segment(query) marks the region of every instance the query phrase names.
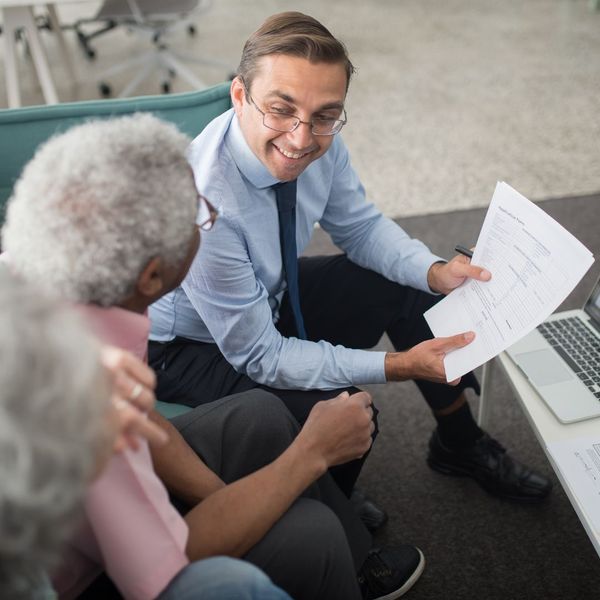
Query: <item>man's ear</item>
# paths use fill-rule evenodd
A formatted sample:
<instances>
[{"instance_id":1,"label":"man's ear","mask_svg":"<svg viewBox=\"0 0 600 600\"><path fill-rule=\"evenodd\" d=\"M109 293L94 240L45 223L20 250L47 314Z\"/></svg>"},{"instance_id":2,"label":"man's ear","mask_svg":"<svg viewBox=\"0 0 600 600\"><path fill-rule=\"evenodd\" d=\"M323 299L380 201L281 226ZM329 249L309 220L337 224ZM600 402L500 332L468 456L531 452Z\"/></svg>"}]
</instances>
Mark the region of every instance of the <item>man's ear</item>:
<instances>
[{"instance_id":1,"label":"man's ear","mask_svg":"<svg viewBox=\"0 0 600 600\"><path fill-rule=\"evenodd\" d=\"M241 116L241 113L245 96L245 88L239 76L234 78L231 85L230 92L232 103L236 113L238 117Z\"/></svg>"},{"instance_id":2,"label":"man's ear","mask_svg":"<svg viewBox=\"0 0 600 600\"><path fill-rule=\"evenodd\" d=\"M163 275L164 267L164 262L161 257L153 257L146 265L138 278L136 288L139 294L147 298L151 298L158 297L162 292L164 285Z\"/></svg>"}]
</instances>

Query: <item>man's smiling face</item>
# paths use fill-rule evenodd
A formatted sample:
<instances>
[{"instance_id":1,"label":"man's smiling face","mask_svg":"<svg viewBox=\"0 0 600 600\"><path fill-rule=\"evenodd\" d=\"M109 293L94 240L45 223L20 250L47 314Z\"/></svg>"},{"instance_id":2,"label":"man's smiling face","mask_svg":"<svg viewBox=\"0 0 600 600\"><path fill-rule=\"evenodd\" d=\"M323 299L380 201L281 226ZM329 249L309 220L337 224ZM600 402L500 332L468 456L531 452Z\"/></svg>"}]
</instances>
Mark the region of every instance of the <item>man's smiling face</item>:
<instances>
[{"instance_id":1,"label":"man's smiling face","mask_svg":"<svg viewBox=\"0 0 600 600\"><path fill-rule=\"evenodd\" d=\"M289 181L297 178L309 164L324 154L334 140L332 135L314 135L309 124L301 123L294 132L283 133L267 128L259 111L294 115L306 123L316 118L327 119L342 119L347 84L346 72L343 64L312 63L303 58L278 54L263 57L259 63L259 67L248 91L256 105L247 97L243 82L238 78L232 83L232 98L244 138L253 152L275 178L281 181Z\"/></svg>"}]
</instances>

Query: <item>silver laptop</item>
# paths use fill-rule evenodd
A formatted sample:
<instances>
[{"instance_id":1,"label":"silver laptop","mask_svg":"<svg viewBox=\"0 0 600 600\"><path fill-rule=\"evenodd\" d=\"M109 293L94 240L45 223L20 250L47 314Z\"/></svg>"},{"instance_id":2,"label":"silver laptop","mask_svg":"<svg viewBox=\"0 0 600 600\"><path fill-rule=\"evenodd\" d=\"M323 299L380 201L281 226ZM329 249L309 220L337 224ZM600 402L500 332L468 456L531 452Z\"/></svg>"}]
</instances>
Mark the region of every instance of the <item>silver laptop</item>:
<instances>
[{"instance_id":1,"label":"silver laptop","mask_svg":"<svg viewBox=\"0 0 600 600\"><path fill-rule=\"evenodd\" d=\"M539 394L561 422L568 423L600 416L600 278L587 300L583 309L555 313L529 334L507 349L507 353L522 371Z\"/></svg>"}]
</instances>

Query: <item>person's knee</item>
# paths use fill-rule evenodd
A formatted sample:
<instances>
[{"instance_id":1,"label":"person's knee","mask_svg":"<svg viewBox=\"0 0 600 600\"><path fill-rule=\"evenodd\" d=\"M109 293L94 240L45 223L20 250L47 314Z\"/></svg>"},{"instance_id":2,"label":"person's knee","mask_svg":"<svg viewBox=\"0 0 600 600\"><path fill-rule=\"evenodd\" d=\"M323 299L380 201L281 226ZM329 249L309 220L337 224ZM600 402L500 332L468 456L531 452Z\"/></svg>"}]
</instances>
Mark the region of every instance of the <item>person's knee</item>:
<instances>
[{"instance_id":1,"label":"person's knee","mask_svg":"<svg viewBox=\"0 0 600 600\"><path fill-rule=\"evenodd\" d=\"M289 596L279 588L274 585L271 581L259 568L245 561L226 557L215 557L190 563L173 581L161 596L159 600L190 600L200 597L204 600L289 600Z\"/></svg>"},{"instance_id":2,"label":"person's knee","mask_svg":"<svg viewBox=\"0 0 600 600\"><path fill-rule=\"evenodd\" d=\"M299 431L299 427L297 422L281 400L272 393L258 388L230 397L237 401L236 410L236 417L247 424L254 430L255 435L262 431L272 437L274 433L281 432L285 437L285 441L289 444Z\"/></svg>"},{"instance_id":3,"label":"person's knee","mask_svg":"<svg viewBox=\"0 0 600 600\"><path fill-rule=\"evenodd\" d=\"M290 552L295 553L296 563L307 575L332 571L332 565L338 562L341 557L345 557L348 546L346 535L338 518L330 508L321 502L303 498L302 502L305 506L301 520L298 524L299 528L298 534L291 539Z\"/></svg>"},{"instance_id":4,"label":"person's knee","mask_svg":"<svg viewBox=\"0 0 600 600\"><path fill-rule=\"evenodd\" d=\"M298 434L299 427L296 421L278 397L260 389L255 389L225 399L228 404L227 416L222 425L223 431L220 442L223 448L223 455L221 461L220 475L225 482L229 483L261 468L278 458L290 445Z\"/></svg>"}]
</instances>

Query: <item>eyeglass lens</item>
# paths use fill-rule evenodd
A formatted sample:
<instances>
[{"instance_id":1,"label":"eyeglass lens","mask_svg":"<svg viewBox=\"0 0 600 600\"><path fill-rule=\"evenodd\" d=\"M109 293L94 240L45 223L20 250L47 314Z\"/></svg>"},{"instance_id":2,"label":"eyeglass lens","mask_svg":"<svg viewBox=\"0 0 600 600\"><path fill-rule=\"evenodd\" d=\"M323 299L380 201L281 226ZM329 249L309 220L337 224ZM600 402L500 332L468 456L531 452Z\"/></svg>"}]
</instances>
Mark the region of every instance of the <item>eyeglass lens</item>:
<instances>
[{"instance_id":1,"label":"eyeglass lens","mask_svg":"<svg viewBox=\"0 0 600 600\"><path fill-rule=\"evenodd\" d=\"M268 128L284 132L292 132L303 122L298 117L291 115L284 115L276 113L267 112L263 114L263 124ZM346 120L328 119L313 119L310 123L312 133L316 135L333 135L339 132L344 124Z\"/></svg>"}]
</instances>

